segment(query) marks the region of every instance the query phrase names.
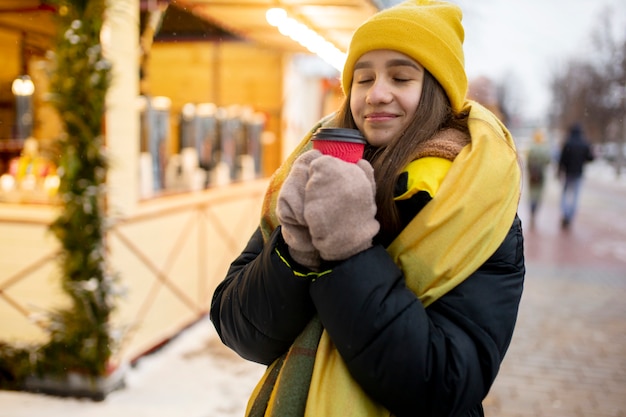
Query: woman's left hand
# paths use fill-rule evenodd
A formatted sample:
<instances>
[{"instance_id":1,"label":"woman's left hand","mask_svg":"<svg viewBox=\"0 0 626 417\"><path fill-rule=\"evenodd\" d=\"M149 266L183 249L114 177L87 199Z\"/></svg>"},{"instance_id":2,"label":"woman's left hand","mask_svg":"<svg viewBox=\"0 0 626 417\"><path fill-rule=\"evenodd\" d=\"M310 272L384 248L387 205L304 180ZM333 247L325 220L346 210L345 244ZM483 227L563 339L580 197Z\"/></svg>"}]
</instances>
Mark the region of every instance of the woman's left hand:
<instances>
[{"instance_id":1,"label":"woman's left hand","mask_svg":"<svg viewBox=\"0 0 626 417\"><path fill-rule=\"evenodd\" d=\"M371 247L373 238L378 232L380 226L375 217L376 213L374 172L372 166L364 159L355 164L346 162L334 157L324 155L311 162L308 181L306 186L304 215L315 246L324 260L342 260Z\"/></svg>"}]
</instances>

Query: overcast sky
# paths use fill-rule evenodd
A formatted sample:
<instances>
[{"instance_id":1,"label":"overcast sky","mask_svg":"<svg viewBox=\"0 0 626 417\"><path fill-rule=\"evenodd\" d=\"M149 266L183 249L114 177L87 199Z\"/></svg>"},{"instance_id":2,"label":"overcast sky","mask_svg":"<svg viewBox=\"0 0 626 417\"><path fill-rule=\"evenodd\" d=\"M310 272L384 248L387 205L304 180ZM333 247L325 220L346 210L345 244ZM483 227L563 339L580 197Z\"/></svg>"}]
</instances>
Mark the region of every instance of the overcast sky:
<instances>
[{"instance_id":1,"label":"overcast sky","mask_svg":"<svg viewBox=\"0 0 626 417\"><path fill-rule=\"evenodd\" d=\"M464 13L466 68L470 78L484 75L499 82L506 77L519 86L518 94L523 101L520 106L528 117L542 116L549 103L548 83L551 75L560 64L580 54L588 54L591 50L590 35L598 23L599 17L607 7L612 7L616 28L622 31L620 39L626 39L626 1L622 0L452 0L462 7Z\"/></svg>"}]
</instances>

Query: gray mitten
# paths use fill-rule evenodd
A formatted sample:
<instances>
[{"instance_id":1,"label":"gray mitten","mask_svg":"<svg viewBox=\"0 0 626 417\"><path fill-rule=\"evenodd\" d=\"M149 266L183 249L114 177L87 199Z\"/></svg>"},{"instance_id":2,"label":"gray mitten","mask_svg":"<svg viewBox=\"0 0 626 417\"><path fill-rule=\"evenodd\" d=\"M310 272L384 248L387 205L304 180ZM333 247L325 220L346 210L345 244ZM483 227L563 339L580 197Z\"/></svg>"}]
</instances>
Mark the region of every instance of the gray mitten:
<instances>
[{"instance_id":1,"label":"gray mitten","mask_svg":"<svg viewBox=\"0 0 626 417\"><path fill-rule=\"evenodd\" d=\"M324 260L343 260L372 246L373 237L378 233L380 226L376 219L375 186L373 169L367 161L361 160L355 165L330 156L322 156L311 162L305 198L304 216L313 240L313 244Z\"/></svg>"},{"instance_id":2,"label":"gray mitten","mask_svg":"<svg viewBox=\"0 0 626 417\"><path fill-rule=\"evenodd\" d=\"M289 253L294 260L304 266L313 270L318 269L320 262L320 256L318 250L313 246L311 237L304 216L305 187L309 178L309 165L314 160L322 155L318 150L311 150L304 153L297 158L280 190L277 202L276 213L281 225L282 236L289 248Z\"/></svg>"}]
</instances>

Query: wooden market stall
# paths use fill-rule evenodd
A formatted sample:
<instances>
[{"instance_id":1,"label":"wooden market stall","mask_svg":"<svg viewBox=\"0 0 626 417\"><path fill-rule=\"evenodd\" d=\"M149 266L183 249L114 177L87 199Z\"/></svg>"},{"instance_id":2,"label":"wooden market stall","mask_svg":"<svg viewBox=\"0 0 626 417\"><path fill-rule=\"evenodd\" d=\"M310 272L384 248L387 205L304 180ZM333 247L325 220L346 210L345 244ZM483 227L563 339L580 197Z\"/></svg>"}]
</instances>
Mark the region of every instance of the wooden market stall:
<instances>
[{"instance_id":1,"label":"wooden market stall","mask_svg":"<svg viewBox=\"0 0 626 417\"><path fill-rule=\"evenodd\" d=\"M234 176L210 186L152 189L148 197L141 194L140 175L141 134L145 129L137 103L139 88L139 61L127 58L139 55L140 5L136 0L133 14L123 13L110 20L109 58L113 63L114 74L106 117L106 144L112 162L108 177L108 206L113 225L106 236L111 266L119 274L124 295L118 300L114 326L122 334L121 347L115 359L120 362L132 361L207 313L213 289L257 225L261 201L266 182L266 171L254 172L244 178ZM264 128L266 135L276 138L280 124L281 89L280 53L272 50L262 50L236 40L221 42L187 40L179 43L164 42L153 47L150 64L151 91L170 98L166 156L171 158L181 149L177 143L178 115L185 103L219 102L221 106L247 105L268 115ZM47 227L58 216L59 204L53 200L46 200L47 195L30 193L15 189L3 194L4 202L0 203L0 308L0 339L7 342L24 343L44 340L47 336L42 319L46 311L62 306L67 302L57 280L59 245ZM263 167L270 171L280 158L272 148L276 142L265 144ZM45 55L27 57L32 67L45 65ZM37 108L38 127L58 123L44 120L48 115ZM249 66L241 65L243 57L252 56L256 63L253 74ZM47 139L55 132L34 132L32 136ZM51 10L37 10L47 20ZM0 23L0 36L5 34ZM8 49L15 56L15 48Z\"/></svg>"}]
</instances>

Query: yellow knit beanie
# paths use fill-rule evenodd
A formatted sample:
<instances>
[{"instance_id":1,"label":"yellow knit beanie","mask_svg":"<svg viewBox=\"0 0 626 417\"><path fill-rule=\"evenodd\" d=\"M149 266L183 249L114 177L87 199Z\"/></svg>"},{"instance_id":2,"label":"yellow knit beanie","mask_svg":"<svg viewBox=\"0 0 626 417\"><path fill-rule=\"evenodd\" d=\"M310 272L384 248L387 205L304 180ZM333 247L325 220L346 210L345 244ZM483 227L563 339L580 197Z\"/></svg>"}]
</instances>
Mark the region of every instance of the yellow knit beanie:
<instances>
[{"instance_id":1,"label":"yellow knit beanie","mask_svg":"<svg viewBox=\"0 0 626 417\"><path fill-rule=\"evenodd\" d=\"M375 14L358 28L352 37L342 75L342 85L344 93L348 93L351 87L354 65L359 58L367 52L379 49L389 49L403 53L415 60L429 71L438 81L446 91L454 111L459 112L463 107L468 86L467 78L464 67L464 55L463 51L464 31L461 21L462 13L459 7L448 2L433 0L409 0Z\"/></svg>"}]
</instances>

